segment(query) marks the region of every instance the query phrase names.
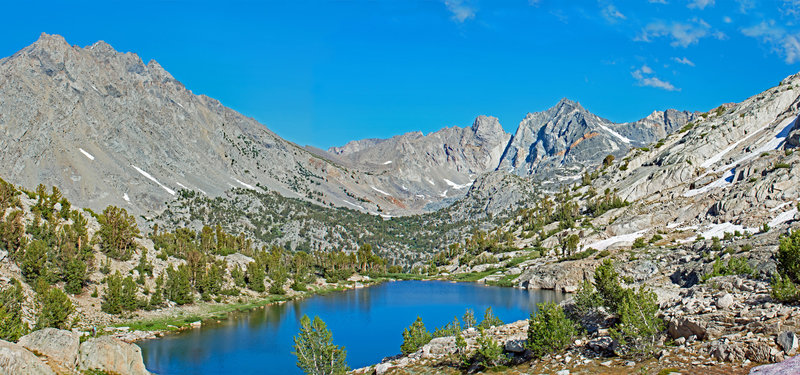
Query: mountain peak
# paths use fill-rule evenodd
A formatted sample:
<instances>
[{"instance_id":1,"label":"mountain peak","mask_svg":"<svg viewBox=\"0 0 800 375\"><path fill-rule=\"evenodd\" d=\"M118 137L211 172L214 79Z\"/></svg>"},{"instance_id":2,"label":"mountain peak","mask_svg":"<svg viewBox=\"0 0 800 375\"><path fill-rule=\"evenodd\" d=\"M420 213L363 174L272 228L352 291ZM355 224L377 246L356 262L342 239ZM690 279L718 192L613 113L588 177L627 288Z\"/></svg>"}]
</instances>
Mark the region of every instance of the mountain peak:
<instances>
[{"instance_id":1,"label":"mountain peak","mask_svg":"<svg viewBox=\"0 0 800 375\"><path fill-rule=\"evenodd\" d=\"M107 54L114 54L118 52L111 46L111 45L106 42L102 40L99 40L87 48L90 50L96 53Z\"/></svg>"},{"instance_id":2,"label":"mountain peak","mask_svg":"<svg viewBox=\"0 0 800 375\"><path fill-rule=\"evenodd\" d=\"M56 34L49 34L42 32L36 42L34 42L32 46L44 49L52 50L57 49L62 49L70 47L69 43L65 39L63 36Z\"/></svg>"},{"instance_id":3,"label":"mountain peak","mask_svg":"<svg viewBox=\"0 0 800 375\"><path fill-rule=\"evenodd\" d=\"M582 111L586 110L581 106L579 102L571 100L565 97L564 97L553 107L550 109L559 110L563 108L566 109L576 109Z\"/></svg>"},{"instance_id":4,"label":"mountain peak","mask_svg":"<svg viewBox=\"0 0 800 375\"><path fill-rule=\"evenodd\" d=\"M472 131L480 138L485 138L489 137L493 135L505 133L499 121L496 117L491 116L479 115L474 121L472 127Z\"/></svg>"}]
</instances>

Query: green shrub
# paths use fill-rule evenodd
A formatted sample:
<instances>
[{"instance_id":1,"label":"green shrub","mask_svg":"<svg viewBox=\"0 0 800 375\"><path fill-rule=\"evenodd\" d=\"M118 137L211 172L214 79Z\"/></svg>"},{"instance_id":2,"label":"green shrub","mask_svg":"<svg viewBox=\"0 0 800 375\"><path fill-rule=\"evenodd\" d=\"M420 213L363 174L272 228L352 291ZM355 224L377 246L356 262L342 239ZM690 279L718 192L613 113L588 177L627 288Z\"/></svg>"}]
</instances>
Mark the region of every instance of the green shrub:
<instances>
[{"instance_id":1,"label":"green shrub","mask_svg":"<svg viewBox=\"0 0 800 375\"><path fill-rule=\"evenodd\" d=\"M431 341L432 337L425 327L424 323L422 321L421 317L417 317L416 321L408 328L404 329L403 336L403 342L401 345L401 352L405 355L413 353L420 349L424 345Z\"/></svg>"},{"instance_id":2,"label":"green shrub","mask_svg":"<svg viewBox=\"0 0 800 375\"><path fill-rule=\"evenodd\" d=\"M620 282L620 276L614 268L612 261L609 259L605 259L602 264L595 269L594 280L594 286L598 294L603 306L607 308L612 312L616 313L619 306L625 295L625 291Z\"/></svg>"},{"instance_id":3,"label":"green shrub","mask_svg":"<svg viewBox=\"0 0 800 375\"><path fill-rule=\"evenodd\" d=\"M648 245L643 237L639 237L633 242L632 247L634 249L639 249L644 248Z\"/></svg>"},{"instance_id":4,"label":"green shrub","mask_svg":"<svg viewBox=\"0 0 800 375\"><path fill-rule=\"evenodd\" d=\"M787 236L782 236L779 241L780 241L777 257L778 262L777 267L778 272L788 277L795 283L800 282L800 230L794 230Z\"/></svg>"},{"instance_id":5,"label":"green shrub","mask_svg":"<svg viewBox=\"0 0 800 375\"><path fill-rule=\"evenodd\" d=\"M461 326L460 322L456 316L453 321L448 323L442 327L436 328L433 333L434 338L451 336L455 336L461 332Z\"/></svg>"},{"instance_id":6,"label":"green shrub","mask_svg":"<svg viewBox=\"0 0 800 375\"><path fill-rule=\"evenodd\" d=\"M578 332L575 322L568 318L561 307L553 303L543 303L537 305L538 311L530 316L529 323L527 346L536 358L547 354L560 352L568 347Z\"/></svg>"},{"instance_id":7,"label":"green shrub","mask_svg":"<svg viewBox=\"0 0 800 375\"><path fill-rule=\"evenodd\" d=\"M484 329L480 328L480 334L476 340L478 347L477 354L482 365L488 368L494 367L502 363L503 358L503 347L490 336L486 334Z\"/></svg>"},{"instance_id":8,"label":"green shrub","mask_svg":"<svg viewBox=\"0 0 800 375\"><path fill-rule=\"evenodd\" d=\"M612 338L619 342L621 350L624 354L638 356L652 353L658 335L664 328L664 322L659 317L659 307L656 294L642 286L638 291L628 290L617 310L619 322L611 331Z\"/></svg>"},{"instance_id":9,"label":"green shrub","mask_svg":"<svg viewBox=\"0 0 800 375\"><path fill-rule=\"evenodd\" d=\"M780 274L775 274L771 282L771 297L776 300L781 302L790 303L798 300L800 294L800 290L798 290L797 285L790 280L791 279Z\"/></svg>"},{"instance_id":10,"label":"green shrub","mask_svg":"<svg viewBox=\"0 0 800 375\"><path fill-rule=\"evenodd\" d=\"M800 230L794 230L787 236L781 236L777 256L777 274L773 277L771 293L774 299L784 302L792 302L797 301L800 296L798 292L797 284L800 280Z\"/></svg>"},{"instance_id":11,"label":"green shrub","mask_svg":"<svg viewBox=\"0 0 800 375\"><path fill-rule=\"evenodd\" d=\"M723 262L718 256L713 264L711 272L707 273L702 276L701 281L704 282L711 278L719 276L738 275L744 275L751 276L754 272L753 268L748 263L745 257L730 257L727 262Z\"/></svg>"}]
</instances>

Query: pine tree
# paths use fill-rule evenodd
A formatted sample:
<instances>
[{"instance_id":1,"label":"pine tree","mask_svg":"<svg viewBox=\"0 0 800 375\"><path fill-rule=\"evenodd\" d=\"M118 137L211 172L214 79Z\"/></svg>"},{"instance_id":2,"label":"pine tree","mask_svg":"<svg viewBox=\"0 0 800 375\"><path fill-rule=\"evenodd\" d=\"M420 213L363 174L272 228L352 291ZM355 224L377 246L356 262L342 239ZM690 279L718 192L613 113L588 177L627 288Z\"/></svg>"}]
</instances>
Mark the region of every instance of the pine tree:
<instances>
[{"instance_id":1,"label":"pine tree","mask_svg":"<svg viewBox=\"0 0 800 375\"><path fill-rule=\"evenodd\" d=\"M39 313L36 320L35 329L40 329L50 327L62 329L69 329L68 318L74 310L74 306L69 298L64 292L57 288L48 286L42 278L37 281L37 299L39 306Z\"/></svg>"},{"instance_id":2,"label":"pine tree","mask_svg":"<svg viewBox=\"0 0 800 375\"><path fill-rule=\"evenodd\" d=\"M29 328L22 319L23 304L25 300L21 284L18 280L13 279L10 287L0 291L0 339L8 341L15 342L22 336L28 332Z\"/></svg>"},{"instance_id":3,"label":"pine tree","mask_svg":"<svg viewBox=\"0 0 800 375\"><path fill-rule=\"evenodd\" d=\"M246 278L248 287L254 291L259 292L265 292L265 287L264 282L266 275L264 268L264 266L258 261L247 263Z\"/></svg>"},{"instance_id":4,"label":"pine tree","mask_svg":"<svg viewBox=\"0 0 800 375\"><path fill-rule=\"evenodd\" d=\"M486 329L490 328L494 326L500 326L504 324L503 321L498 318L494 315L491 307L487 307L485 311L483 319L477 327L480 328Z\"/></svg>"},{"instance_id":5,"label":"pine tree","mask_svg":"<svg viewBox=\"0 0 800 375\"><path fill-rule=\"evenodd\" d=\"M134 239L139 237L140 233L134 217L128 214L124 208L119 208L115 206L108 206L100 217L100 229L98 233L101 239L101 249L108 255L116 259L123 260L129 260L131 257L136 245Z\"/></svg>"},{"instance_id":6,"label":"pine tree","mask_svg":"<svg viewBox=\"0 0 800 375\"><path fill-rule=\"evenodd\" d=\"M304 315L301 319L301 325L299 334L294 337L294 351L291 353L297 357L297 366L307 374L320 375L334 375L345 374L349 369L346 363L346 349L332 343L332 334L327 328L325 324L319 317L315 317L312 323L308 316Z\"/></svg>"},{"instance_id":7,"label":"pine tree","mask_svg":"<svg viewBox=\"0 0 800 375\"><path fill-rule=\"evenodd\" d=\"M66 282L64 288L65 291L72 294L80 294L87 278L87 266L83 261L75 257L69 261L66 268L65 279Z\"/></svg>"},{"instance_id":8,"label":"pine tree","mask_svg":"<svg viewBox=\"0 0 800 375\"><path fill-rule=\"evenodd\" d=\"M46 242L39 240L34 240L27 247L19 262L19 267L24 278L28 283L32 283L39 278L45 276L46 272L46 262L48 257L49 247Z\"/></svg>"},{"instance_id":9,"label":"pine tree","mask_svg":"<svg viewBox=\"0 0 800 375\"><path fill-rule=\"evenodd\" d=\"M410 354L415 352L424 345L431 341L432 336L426 329L421 317L417 317L416 321L408 328L404 329L403 336L403 342L401 346L401 352L405 355Z\"/></svg>"},{"instance_id":10,"label":"pine tree","mask_svg":"<svg viewBox=\"0 0 800 375\"><path fill-rule=\"evenodd\" d=\"M462 319L464 324L464 329L468 329L476 326L476 321L473 310L471 309L467 309Z\"/></svg>"},{"instance_id":11,"label":"pine tree","mask_svg":"<svg viewBox=\"0 0 800 375\"><path fill-rule=\"evenodd\" d=\"M187 304L193 302L193 299L191 287L189 279L189 271L187 265L180 265L176 270L172 267L167 269L167 278L165 283L164 292L165 298L174 302L179 305Z\"/></svg>"},{"instance_id":12,"label":"pine tree","mask_svg":"<svg viewBox=\"0 0 800 375\"><path fill-rule=\"evenodd\" d=\"M118 271L113 274L106 277L106 287L103 294L103 301L101 305L102 312L103 311L110 314L121 314L123 307L122 277Z\"/></svg>"}]
</instances>

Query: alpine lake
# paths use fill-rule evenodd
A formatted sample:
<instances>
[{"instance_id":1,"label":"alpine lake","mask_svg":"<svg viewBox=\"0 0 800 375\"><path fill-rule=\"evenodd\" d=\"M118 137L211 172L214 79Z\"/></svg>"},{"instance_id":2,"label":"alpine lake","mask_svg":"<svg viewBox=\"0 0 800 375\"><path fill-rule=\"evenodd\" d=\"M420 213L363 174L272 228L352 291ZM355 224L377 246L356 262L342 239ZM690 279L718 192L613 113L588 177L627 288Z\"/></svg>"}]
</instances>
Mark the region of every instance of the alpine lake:
<instances>
[{"instance_id":1,"label":"alpine lake","mask_svg":"<svg viewBox=\"0 0 800 375\"><path fill-rule=\"evenodd\" d=\"M495 315L506 323L528 318L539 302L560 302L565 295L553 291L541 290L530 291L514 288L487 286L480 283L436 281L393 281L362 288L314 296L234 314L221 321L204 322L202 327L138 343L142 349L145 364L148 370L161 375L184 374L301 374L293 354L293 338L299 331L300 319L304 314L310 317L320 316L332 333L334 343L346 347L348 366L356 368L378 363L385 357L399 354L403 330L411 325L419 315L429 331L453 321L455 316L461 319L467 309L473 309L476 320L480 322L487 307L491 307Z\"/></svg>"}]
</instances>

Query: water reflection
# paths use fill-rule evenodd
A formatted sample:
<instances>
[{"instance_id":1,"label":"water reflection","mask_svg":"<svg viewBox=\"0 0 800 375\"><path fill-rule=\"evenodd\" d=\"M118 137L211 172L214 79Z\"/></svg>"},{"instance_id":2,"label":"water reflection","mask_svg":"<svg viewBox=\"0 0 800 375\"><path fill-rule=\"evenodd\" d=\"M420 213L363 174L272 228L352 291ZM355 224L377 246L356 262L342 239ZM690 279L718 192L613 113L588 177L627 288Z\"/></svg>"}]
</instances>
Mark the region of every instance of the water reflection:
<instances>
[{"instance_id":1,"label":"water reflection","mask_svg":"<svg viewBox=\"0 0 800 375\"><path fill-rule=\"evenodd\" d=\"M401 332L420 315L430 331L451 321L455 315L461 317L467 308L474 309L477 321L481 320L485 308L491 306L497 316L507 322L527 318L537 303L545 301L561 301L563 295L550 291L528 291L509 288L491 287L470 283L404 281L386 283L372 287L328 294L235 314L220 323L205 324L203 328L140 343L147 368L159 374L217 374L238 373L295 374L300 373L291 354L292 338L298 331L300 317L304 314L320 316L328 325L336 343L346 347L350 366L355 368L378 362L384 357L397 354L402 340Z\"/></svg>"}]
</instances>

